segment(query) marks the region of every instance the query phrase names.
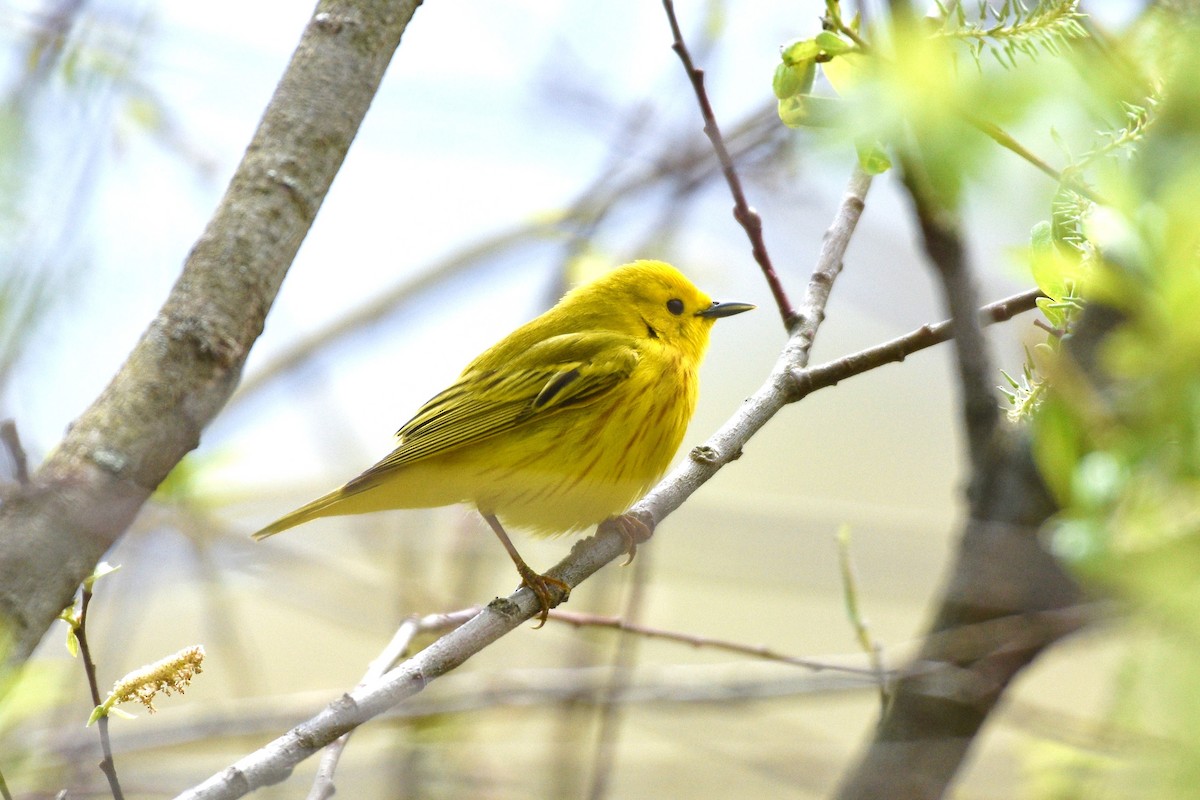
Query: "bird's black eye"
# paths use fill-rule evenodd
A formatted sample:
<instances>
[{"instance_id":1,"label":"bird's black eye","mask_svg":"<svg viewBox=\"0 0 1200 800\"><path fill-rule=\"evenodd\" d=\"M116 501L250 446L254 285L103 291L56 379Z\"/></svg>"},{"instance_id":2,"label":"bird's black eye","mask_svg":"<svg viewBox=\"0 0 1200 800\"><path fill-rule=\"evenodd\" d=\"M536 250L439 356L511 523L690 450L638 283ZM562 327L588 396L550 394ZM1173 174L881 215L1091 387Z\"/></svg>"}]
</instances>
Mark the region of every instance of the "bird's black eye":
<instances>
[{"instance_id":1,"label":"bird's black eye","mask_svg":"<svg viewBox=\"0 0 1200 800\"><path fill-rule=\"evenodd\" d=\"M679 315L683 313L684 309L684 304L680 299L675 298L668 300L666 306L669 312L674 315Z\"/></svg>"}]
</instances>

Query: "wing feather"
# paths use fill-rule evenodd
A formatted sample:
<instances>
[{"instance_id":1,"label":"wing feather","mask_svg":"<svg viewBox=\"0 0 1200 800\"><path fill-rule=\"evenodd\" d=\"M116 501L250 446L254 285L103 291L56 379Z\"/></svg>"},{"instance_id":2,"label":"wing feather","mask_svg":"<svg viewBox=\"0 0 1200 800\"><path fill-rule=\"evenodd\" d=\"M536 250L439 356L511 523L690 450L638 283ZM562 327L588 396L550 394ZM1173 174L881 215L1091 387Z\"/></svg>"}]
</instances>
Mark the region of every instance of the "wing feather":
<instances>
[{"instance_id":1,"label":"wing feather","mask_svg":"<svg viewBox=\"0 0 1200 800\"><path fill-rule=\"evenodd\" d=\"M376 484L384 474L405 465L467 446L542 420L562 410L594 402L609 394L629 378L639 359L636 339L620 334L604 332L587 332L554 336L538 343L500 369L465 371L454 384L430 400L396 433L400 441L394 452L343 487L350 493Z\"/></svg>"}]
</instances>

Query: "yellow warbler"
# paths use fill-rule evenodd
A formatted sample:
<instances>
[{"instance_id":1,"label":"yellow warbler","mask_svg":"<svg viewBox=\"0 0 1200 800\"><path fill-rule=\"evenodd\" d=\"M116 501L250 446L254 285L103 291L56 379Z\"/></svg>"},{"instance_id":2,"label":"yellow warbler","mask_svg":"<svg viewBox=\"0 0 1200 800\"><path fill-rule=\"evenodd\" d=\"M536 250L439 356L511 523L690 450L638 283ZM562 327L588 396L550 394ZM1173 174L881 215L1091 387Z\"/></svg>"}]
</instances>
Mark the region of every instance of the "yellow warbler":
<instances>
[{"instance_id":1,"label":"yellow warbler","mask_svg":"<svg viewBox=\"0 0 1200 800\"><path fill-rule=\"evenodd\" d=\"M567 293L552 309L522 326L472 361L451 386L431 399L397 432L398 444L389 455L341 487L288 514L253 535L258 540L315 518L392 509L434 507L468 501L478 509L510 554L525 584L536 594L544 617L551 604L550 585L567 594L567 585L529 569L512 544L500 521L545 536L583 529L624 511L663 475L680 443L697 401L697 372L714 320L754 308L746 303L715 303L672 266L659 261L635 261Z\"/></svg>"}]
</instances>

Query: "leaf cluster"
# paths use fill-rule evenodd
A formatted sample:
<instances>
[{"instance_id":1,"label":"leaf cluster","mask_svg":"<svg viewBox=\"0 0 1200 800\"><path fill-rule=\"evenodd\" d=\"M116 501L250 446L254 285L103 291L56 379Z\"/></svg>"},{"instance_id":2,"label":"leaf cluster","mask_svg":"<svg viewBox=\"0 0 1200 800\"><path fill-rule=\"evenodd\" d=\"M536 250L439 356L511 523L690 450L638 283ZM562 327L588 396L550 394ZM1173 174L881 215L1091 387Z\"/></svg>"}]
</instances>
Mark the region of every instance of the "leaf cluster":
<instances>
[{"instance_id":1,"label":"leaf cluster","mask_svg":"<svg viewBox=\"0 0 1200 800\"><path fill-rule=\"evenodd\" d=\"M1092 181L1099 200L1060 189L1049 222L1036 232L1031 258L1034 276L1050 298L1042 309L1058 336L1034 352L1035 378L1048 386L1032 419L1037 460L1062 509L1049 533L1055 551L1100 590L1123 601L1140 636L1126 656L1131 679L1119 685L1120 724L1167 741L1154 758L1108 765L1107 772L1120 777L1127 797L1177 797L1194 795L1194 765L1200 757L1200 726L1195 715L1194 687L1200 674L1200 548L1200 327L1196 323L1200 297L1200 200L1194 188L1200 175L1200 92L1194 87L1200 56L1180 44L1197 34L1197 21L1184 12L1170 25L1154 25L1159 48L1144 49L1146 31L1136 31L1140 69L1162 79L1146 83L1139 102L1120 102L1120 124L1097 136L1097 143L1074 158L1069 170ZM1069 341L1084 322L1104 327L1093 353L1077 354Z\"/></svg>"},{"instance_id":2,"label":"leaf cluster","mask_svg":"<svg viewBox=\"0 0 1200 800\"><path fill-rule=\"evenodd\" d=\"M1023 55L1033 61L1044 55L1059 56L1068 47L1070 41L1087 37L1077 0L1046 0L1028 10L1019 0L1007 0L997 7L981 1L974 15L969 17L962 3L946 4L938 0L937 4L941 25L934 35L963 43L978 66L984 52L990 52L1002 67L1018 69L1018 56Z\"/></svg>"},{"instance_id":3,"label":"leaf cluster","mask_svg":"<svg viewBox=\"0 0 1200 800\"><path fill-rule=\"evenodd\" d=\"M1196 13L1183 5L1155 5L1121 34L1095 34L1074 0L1048 0L1030 8L1008 0L999 6L980 5L972 16L959 4L940 5L937 19L894 19L865 31L843 20L836 2L828 3L824 32L784 47L774 83L781 119L791 127L819 128L856 145L860 154L898 149L915 155L943 206L955 208L970 178L987 170L992 143L1006 147L1058 182L1044 220L1035 227L1025 258L1041 292L1046 339L1029 347L1019 374L1003 374L1011 421L1029 425L1040 470L1062 510L1046 533L1056 553L1099 591L1124 602L1141 634L1128 653L1128 677L1116 689L1123 730L1167 739L1156 758L1084 760L1116 781L1126 797L1194 796L1195 764L1200 763L1200 705L1193 690L1200 677L1200 492L1200 193L1200 56L1194 46L1200 27ZM997 125L1048 110L1057 115L1048 136L1059 145L1066 164L1057 170L1019 145ZM816 99L819 72L838 95ZM977 63L975 71L956 70L956 60L963 51ZM1092 131L1080 134L1079 119L1089 120Z\"/></svg>"},{"instance_id":4,"label":"leaf cluster","mask_svg":"<svg viewBox=\"0 0 1200 800\"><path fill-rule=\"evenodd\" d=\"M887 171L893 162L887 151L898 145L915 148L929 167L931 184L950 208L957 204L963 182L986 164L987 144L978 131L1018 152L995 123L1021 117L1054 87L1047 85L1043 73L1025 71L1051 58L1060 62L1073 51L1071 45L1087 37L1076 0L1047 0L1030 9L1010 0L995 8L983 3L972 17L960 5L939 6L939 16L920 20L897 18L863 31L858 19L844 20L838 0L828 0L822 30L812 37L796 39L783 47L773 81L780 119L790 127L833 131L833 136L854 141L863 168L872 175ZM994 53L1003 70L985 71L979 57L985 49ZM965 75L957 67L961 52L974 58L979 69ZM818 70L838 97L822 94L816 80ZM979 109L987 109L989 119L982 118Z\"/></svg>"}]
</instances>

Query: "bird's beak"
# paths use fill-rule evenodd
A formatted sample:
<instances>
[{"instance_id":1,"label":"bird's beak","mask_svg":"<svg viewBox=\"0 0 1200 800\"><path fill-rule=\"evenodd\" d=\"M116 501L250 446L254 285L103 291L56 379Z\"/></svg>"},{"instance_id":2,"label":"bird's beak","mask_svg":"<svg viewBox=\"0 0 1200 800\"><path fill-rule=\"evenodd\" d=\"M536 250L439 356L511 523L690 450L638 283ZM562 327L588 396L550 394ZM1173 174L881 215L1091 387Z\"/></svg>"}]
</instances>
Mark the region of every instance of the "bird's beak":
<instances>
[{"instance_id":1,"label":"bird's beak","mask_svg":"<svg viewBox=\"0 0 1200 800\"><path fill-rule=\"evenodd\" d=\"M699 312L697 312L696 316L713 319L727 317L754 309L756 306L752 304L737 302L728 302L722 303L714 302L710 307Z\"/></svg>"}]
</instances>

